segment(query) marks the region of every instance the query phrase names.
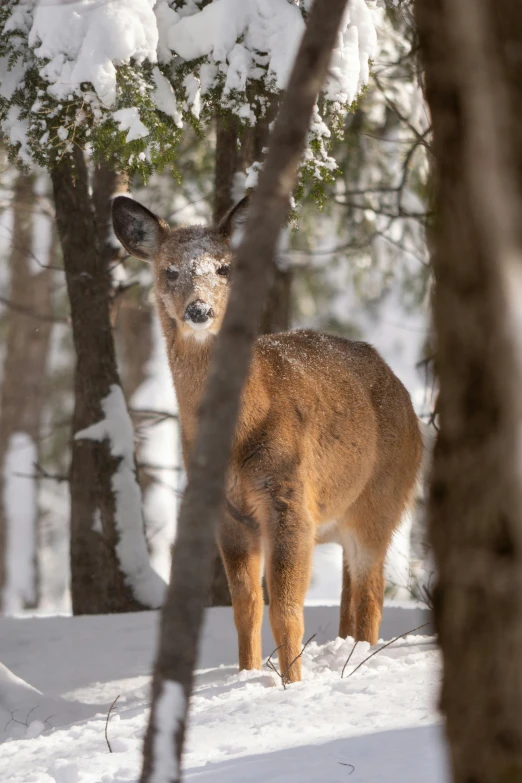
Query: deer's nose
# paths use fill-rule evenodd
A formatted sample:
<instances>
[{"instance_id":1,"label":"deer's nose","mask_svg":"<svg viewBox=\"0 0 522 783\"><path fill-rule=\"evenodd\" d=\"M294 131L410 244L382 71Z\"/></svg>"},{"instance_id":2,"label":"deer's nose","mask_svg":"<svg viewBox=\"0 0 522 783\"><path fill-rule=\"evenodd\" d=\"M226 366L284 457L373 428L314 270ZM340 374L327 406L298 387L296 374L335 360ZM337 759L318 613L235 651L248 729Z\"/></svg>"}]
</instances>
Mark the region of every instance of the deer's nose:
<instances>
[{"instance_id":1,"label":"deer's nose","mask_svg":"<svg viewBox=\"0 0 522 783\"><path fill-rule=\"evenodd\" d=\"M191 322L201 324L214 317L214 312L211 306L201 300L197 300L189 304L186 309L184 319Z\"/></svg>"}]
</instances>

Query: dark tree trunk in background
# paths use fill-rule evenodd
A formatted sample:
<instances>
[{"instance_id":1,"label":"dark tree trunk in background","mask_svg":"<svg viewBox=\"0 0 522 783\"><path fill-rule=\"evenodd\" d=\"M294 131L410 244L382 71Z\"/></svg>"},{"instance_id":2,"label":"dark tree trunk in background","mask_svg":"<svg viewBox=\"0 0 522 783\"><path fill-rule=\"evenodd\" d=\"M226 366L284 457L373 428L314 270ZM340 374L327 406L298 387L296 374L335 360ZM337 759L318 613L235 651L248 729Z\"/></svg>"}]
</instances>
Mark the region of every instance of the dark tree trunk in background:
<instances>
[{"instance_id":1,"label":"dark tree trunk in background","mask_svg":"<svg viewBox=\"0 0 522 783\"><path fill-rule=\"evenodd\" d=\"M522 5L511 0L416 0L416 13L425 67L426 91L432 115L438 186L438 215L433 234L435 285L434 307L440 387L439 408L440 432L435 450L429 516L430 532L439 575L434 598L435 617L443 654L444 670L441 704L445 717L455 783L520 783L522 776L522 507L521 467L522 379L522 147Z\"/></svg>"},{"instance_id":2,"label":"dark tree trunk in background","mask_svg":"<svg viewBox=\"0 0 522 783\"><path fill-rule=\"evenodd\" d=\"M291 327L291 288L293 275L291 269L284 266L279 258L273 269L269 292L260 323L260 334L269 334L287 330ZM269 127L275 116L278 107L273 103L266 116L253 127L246 132L243 142L243 164L244 168L264 159L269 137Z\"/></svg>"},{"instance_id":3,"label":"dark tree trunk in background","mask_svg":"<svg viewBox=\"0 0 522 783\"><path fill-rule=\"evenodd\" d=\"M12 436L25 435L34 445L37 459L41 422L46 390L46 370L52 324L51 307L51 294L52 274L48 269L38 268L37 261L45 265L47 258L34 260L32 253L34 235L35 175L18 174L15 184L12 207L14 215L11 252L9 262L10 278L9 299L14 306L5 311L5 351L0 398L0 597L6 584L6 551L8 523L4 492L6 488L4 481L7 455L13 444ZM32 585L28 584L26 594L21 596L21 605L36 606L38 573L37 564L38 517L37 486L34 486L35 498L34 514L36 523L33 541L26 541L35 553ZM29 474L36 472L36 466L28 465ZM22 524L22 520L10 519L11 524ZM19 486L23 478L13 476ZM35 479L27 478L27 489Z\"/></svg>"},{"instance_id":4,"label":"dark tree trunk in background","mask_svg":"<svg viewBox=\"0 0 522 783\"><path fill-rule=\"evenodd\" d=\"M232 115L223 118L218 116L216 120L216 156L213 219L216 224L233 205L233 187L235 174L240 171L245 172L254 162L264 160L269 134L269 126L275 117L277 106L273 104L265 117L254 126L242 132L237 121ZM291 290L292 274L290 270L278 266L273 270L268 299L260 321L260 333L267 334L287 330L291 322Z\"/></svg>"},{"instance_id":5,"label":"dark tree trunk in background","mask_svg":"<svg viewBox=\"0 0 522 783\"><path fill-rule=\"evenodd\" d=\"M152 334L153 320L152 306L141 286L123 284L120 289L113 281L110 292L110 318L113 329L122 384L127 402L131 404L132 397L147 377L146 367L153 351L153 338ZM128 192L129 188L128 176L114 171L103 161L96 164L94 171L92 200L94 206L101 250L107 267L112 271L127 255L119 242L114 243L111 214L111 204L114 196ZM146 473L141 471L138 476L141 489L144 494L152 480ZM140 442L135 448L139 460Z\"/></svg>"},{"instance_id":6,"label":"dark tree trunk in background","mask_svg":"<svg viewBox=\"0 0 522 783\"><path fill-rule=\"evenodd\" d=\"M147 378L147 365L151 357L153 349L153 313L151 304L146 300L146 296L141 289L132 288L120 298L115 314L115 324L116 336L121 354L121 370L123 386L127 400L131 403L133 395Z\"/></svg>"},{"instance_id":7,"label":"dark tree trunk in background","mask_svg":"<svg viewBox=\"0 0 522 783\"><path fill-rule=\"evenodd\" d=\"M233 205L233 197L232 193L235 174L240 171L241 165L239 146L239 131L237 119L232 115L225 117L218 115L216 119L216 142L214 188L213 221L216 225L220 220Z\"/></svg>"},{"instance_id":8,"label":"dark tree trunk in background","mask_svg":"<svg viewBox=\"0 0 522 783\"><path fill-rule=\"evenodd\" d=\"M326 76L331 53L347 0L329 0L314 3L270 142L270 149L247 218L244 237L238 250L229 303L222 328L215 342L209 375L203 397L195 446L190 457L189 481L183 498L173 558L171 579L162 615L159 646L153 677L153 703L144 748L144 762L141 781L147 783L161 775L162 780L175 783L180 780L180 767L189 698L191 693L200 632L212 576L210 569L215 549L215 534L224 500L225 482L242 389L250 364L253 344L269 286L270 269L274 264L278 238L287 213L316 99ZM165 750L165 742L172 743L172 754ZM165 711L171 716L165 723ZM159 730L160 742L155 742Z\"/></svg>"},{"instance_id":9,"label":"dark tree trunk in background","mask_svg":"<svg viewBox=\"0 0 522 783\"><path fill-rule=\"evenodd\" d=\"M266 117L251 128L241 133L238 121L231 115L224 118L218 116L216 120L216 154L213 220L216 224L233 205L234 201L232 192L236 172L244 171L255 162L264 160L269 134L269 126L275 116L277 106L273 105ZM291 291L292 271L275 265L272 270L269 293L260 321L259 331L262 335L288 330L291 322ZM216 547L213 569L213 577L209 602L209 606L232 606L225 570ZM267 589L263 592L267 603Z\"/></svg>"},{"instance_id":10,"label":"dark tree trunk in background","mask_svg":"<svg viewBox=\"0 0 522 783\"><path fill-rule=\"evenodd\" d=\"M124 283L121 291L113 285L110 296L110 314L122 351L121 373L127 400L130 400L132 396L146 378L145 367L152 351L152 307L145 302L141 291L135 292L136 285L128 287ZM127 193L129 189L128 176L113 171L105 162L96 164L93 181L93 200L101 250L107 267L111 269L125 258L126 252L119 243L112 241L113 236L111 212L112 199L117 195Z\"/></svg>"},{"instance_id":11,"label":"dark tree trunk in background","mask_svg":"<svg viewBox=\"0 0 522 783\"><path fill-rule=\"evenodd\" d=\"M242 168L242 162L239 147L240 138L239 133L239 124L236 118L232 115L225 117L218 115L216 119L215 185L214 190L213 221L216 225L233 205L233 192L234 177ZM208 602L208 606L231 606L232 602L225 570L216 545L213 566L213 574Z\"/></svg>"},{"instance_id":12,"label":"dark tree trunk in background","mask_svg":"<svg viewBox=\"0 0 522 783\"><path fill-rule=\"evenodd\" d=\"M122 570L116 552L119 537L115 516L116 510L112 482L121 458L112 457L108 440L75 439L74 434L102 420L104 415L101 403L113 386L120 386L109 314L111 283L106 250L100 240L101 235L88 189L88 174L82 153L76 147L71 155L64 156L52 173L57 222L62 248L70 304L76 360L74 383L75 400L70 481L71 503L71 588L74 614L90 614L131 611L144 608L135 598Z\"/></svg>"}]
</instances>

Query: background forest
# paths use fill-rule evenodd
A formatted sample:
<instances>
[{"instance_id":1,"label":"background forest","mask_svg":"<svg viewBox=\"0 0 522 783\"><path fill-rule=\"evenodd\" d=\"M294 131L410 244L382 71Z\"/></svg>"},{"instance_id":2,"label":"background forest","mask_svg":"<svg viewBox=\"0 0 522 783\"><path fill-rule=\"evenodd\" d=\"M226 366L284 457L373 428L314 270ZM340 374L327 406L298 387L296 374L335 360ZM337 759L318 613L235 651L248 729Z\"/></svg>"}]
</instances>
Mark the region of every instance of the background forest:
<instances>
[{"instance_id":1,"label":"background forest","mask_svg":"<svg viewBox=\"0 0 522 783\"><path fill-rule=\"evenodd\" d=\"M378 40L367 83L351 105L329 147L338 168L334 175L304 176L296 194L295 215L287 230L262 327L264 332L306 326L372 342L407 386L419 415L429 420L434 405L431 375L431 346L428 311L431 278L425 231L430 209L430 127L422 92L417 39L407 5L396 9L371 7ZM75 349L71 327L71 311L51 178L41 162L29 172L17 167L11 144L0 151L0 382L0 573L4 614L35 607L51 612L71 610L70 584L75 578L75 556L69 557L71 430L75 402L74 379ZM134 430L146 541L153 567L166 581L180 493L184 485L174 395L151 293L151 273L144 263L124 257L109 225L109 199L113 193L127 191L173 225L216 220L254 184L267 139L269 116L242 121L221 96L179 130L174 160L163 160L160 172L138 166L118 175L113 154L104 159L97 154L86 158L91 206L98 214L99 240L110 279L106 288L119 372ZM337 599L340 589L340 549L333 545L316 549L310 598ZM411 577L397 577L405 595L425 579L422 507L413 534ZM228 603L226 586L217 566L211 603ZM81 612L96 611L88 596ZM0 97L8 99L9 86L4 79ZM75 215L68 216L73 234Z\"/></svg>"}]
</instances>

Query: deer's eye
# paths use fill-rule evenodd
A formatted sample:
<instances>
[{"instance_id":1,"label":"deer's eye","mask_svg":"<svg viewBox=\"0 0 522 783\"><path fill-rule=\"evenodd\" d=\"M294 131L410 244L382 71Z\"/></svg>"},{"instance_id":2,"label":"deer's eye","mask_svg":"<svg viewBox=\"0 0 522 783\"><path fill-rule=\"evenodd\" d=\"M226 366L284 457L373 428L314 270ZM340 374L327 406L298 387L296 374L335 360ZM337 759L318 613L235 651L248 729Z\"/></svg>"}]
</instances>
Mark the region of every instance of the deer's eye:
<instances>
[{"instance_id":1,"label":"deer's eye","mask_svg":"<svg viewBox=\"0 0 522 783\"><path fill-rule=\"evenodd\" d=\"M168 282L174 282L178 279L179 275L179 271L174 267L168 267L165 271L165 276Z\"/></svg>"},{"instance_id":2,"label":"deer's eye","mask_svg":"<svg viewBox=\"0 0 522 783\"><path fill-rule=\"evenodd\" d=\"M223 264L216 270L218 274L224 277L228 277L230 273L230 264Z\"/></svg>"}]
</instances>

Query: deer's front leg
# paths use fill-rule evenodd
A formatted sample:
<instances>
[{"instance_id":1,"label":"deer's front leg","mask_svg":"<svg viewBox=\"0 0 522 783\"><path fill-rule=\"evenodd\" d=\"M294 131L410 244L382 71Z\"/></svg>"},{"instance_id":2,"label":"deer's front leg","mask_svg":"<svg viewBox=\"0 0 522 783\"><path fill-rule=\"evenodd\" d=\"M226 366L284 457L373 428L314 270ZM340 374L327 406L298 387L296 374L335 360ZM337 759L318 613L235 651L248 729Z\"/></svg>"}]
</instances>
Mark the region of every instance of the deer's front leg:
<instances>
[{"instance_id":1,"label":"deer's front leg","mask_svg":"<svg viewBox=\"0 0 522 783\"><path fill-rule=\"evenodd\" d=\"M218 539L218 543L226 572L232 600L235 624L238 635L239 657L239 669L261 669L262 662L261 649L261 629L264 605L261 581L262 571L262 554L260 537L243 530L233 520L227 519L224 523Z\"/></svg>"},{"instance_id":2,"label":"deer's front leg","mask_svg":"<svg viewBox=\"0 0 522 783\"><path fill-rule=\"evenodd\" d=\"M281 485L273 495L272 518L269 524L266 571L270 603L270 620L275 643L279 648L278 653L280 673L287 683L301 680L301 663L300 656L304 629L303 604L309 582L314 541L314 529L303 506L295 497L301 493L291 483L289 486Z\"/></svg>"}]
</instances>

